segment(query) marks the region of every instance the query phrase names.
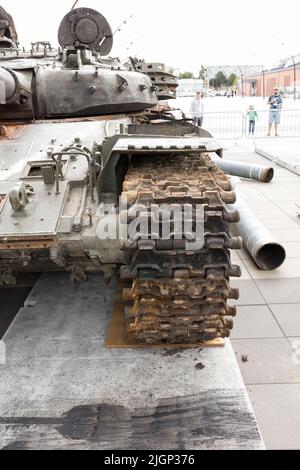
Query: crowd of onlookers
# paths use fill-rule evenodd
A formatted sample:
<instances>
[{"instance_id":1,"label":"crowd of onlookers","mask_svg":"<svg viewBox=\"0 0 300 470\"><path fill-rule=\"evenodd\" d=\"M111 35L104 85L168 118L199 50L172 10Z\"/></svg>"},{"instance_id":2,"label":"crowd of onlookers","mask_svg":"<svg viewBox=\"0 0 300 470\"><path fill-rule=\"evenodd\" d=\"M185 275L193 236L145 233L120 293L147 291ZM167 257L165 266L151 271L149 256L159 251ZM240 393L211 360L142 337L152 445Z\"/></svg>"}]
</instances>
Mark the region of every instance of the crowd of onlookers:
<instances>
[{"instance_id":1,"label":"crowd of onlookers","mask_svg":"<svg viewBox=\"0 0 300 470\"><path fill-rule=\"evenodd\" d=\"M274 123L275 131L275 136L279 136L278 129L280 123L282 104L283 106L283 100L278 87L274 87L273 94L269 98L267 103L269 107L269 123L267 136L270 137L273 125ZM204 95L201 91L197 91L195 96L191 103L190 112L196 125L202 128L204 120ZM258 121L259 117L258 113L253 105L250 106L247 112L247 117L249 125L248 130L248 134L254 136L255 132L256 122ZM225 92L224 96L233 97L237 96L237 90L233 90L229 92Z\"/></svg>"}]
</instances>

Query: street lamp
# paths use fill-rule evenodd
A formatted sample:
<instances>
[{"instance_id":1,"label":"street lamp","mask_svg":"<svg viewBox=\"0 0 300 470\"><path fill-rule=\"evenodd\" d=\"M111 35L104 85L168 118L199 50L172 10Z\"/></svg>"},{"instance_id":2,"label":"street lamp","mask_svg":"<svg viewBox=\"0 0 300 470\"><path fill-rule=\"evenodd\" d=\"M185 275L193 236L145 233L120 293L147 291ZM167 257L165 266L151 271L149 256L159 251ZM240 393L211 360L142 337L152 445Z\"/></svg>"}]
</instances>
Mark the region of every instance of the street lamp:
<instances>
[{"instance_id":1,"label":"street lamp","mask_svg":"<svg viewBox=\"0 0 300 470\"><path fill-rule=\"evenodd\" d=\"M265 81L265 70L264 65L260 65L262 72L262 91L263 99L265 99L266 92ZM251 56L255 59L256 55L252 50Z\"/></svg>"},{"instance_id":2,"label":"street lamp","mask_svg":"<svg viewBox=\"0 0 300 470\"><path fill-rule=\"evenodd\" d=\"M296 66L295 59L293 54L291 54L292 60L293 60L294 76L294 100L295 102L297 98L296 93Z\"/></svg>"},{"instance_id":3,"label":"street lamp","mask_svg":"<svg viewBox=\"0 0 300 470\"><path fill-rule=\"evenodd\" d=\"M290 57L291 57L293 62L294 78L294 85L293 90L294 98L295 102L297 98L296 87L296 64L294 55L290 53ZM287 47L285 43L283 42L281 42L281 45L285 47Z\"/></svg>"},{"instance_id":4,"label":"street lamp","mask_svg":"<svg viewBox=\"0 0 300 470\"><path fill-rule=\"evenodd\" d=\"M241 75L242 87L242 98L244 98L244 77L243 72L240 66L237 66L237 67L239 70Z\"/></svg>"},{"instance_id":5,"label":"street lamp","mask_svg":"<svg viewBox=\"0 0 300 470\"><path fill-rule=\"evenodd\" d=\"M265 72L263 64L261 67L262 67L262 85L263 91L262 89L263 95L263 99L265 99Z\"/></svg>"}]
</instances>

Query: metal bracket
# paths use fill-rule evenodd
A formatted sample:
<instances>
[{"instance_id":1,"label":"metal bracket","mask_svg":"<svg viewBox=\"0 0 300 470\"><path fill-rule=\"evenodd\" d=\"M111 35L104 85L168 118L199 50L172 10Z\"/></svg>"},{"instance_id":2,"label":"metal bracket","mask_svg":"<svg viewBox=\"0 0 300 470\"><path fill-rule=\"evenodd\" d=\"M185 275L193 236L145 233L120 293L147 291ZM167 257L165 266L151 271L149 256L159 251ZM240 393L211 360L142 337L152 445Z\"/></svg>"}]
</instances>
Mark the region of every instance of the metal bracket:
<instances>
[{"instance_id":1,"label":"metal bracket","mask_svg":"<svg viewBox=\"0 0 300 470\"><path fill-rule=\"evenodd\" d=\"M10 203L14 212L18 212L23 210L29 202L29 200L28 196L34 194L34 191L32 187L23 182L21 183L20 183L15 186L10 190L8 195Z\"/></svg>"},{"instance_id":2,"label":"metal bracket","mask_svg":"<svg viewBox=\"0 0 300 470\"><path fill-rule=\"evenodd\" d=\"M0 286L14 286L17 284L17 280L15 276L12 271L8 270L10 271L0 272Z\"/></svg>"}]
</instances>

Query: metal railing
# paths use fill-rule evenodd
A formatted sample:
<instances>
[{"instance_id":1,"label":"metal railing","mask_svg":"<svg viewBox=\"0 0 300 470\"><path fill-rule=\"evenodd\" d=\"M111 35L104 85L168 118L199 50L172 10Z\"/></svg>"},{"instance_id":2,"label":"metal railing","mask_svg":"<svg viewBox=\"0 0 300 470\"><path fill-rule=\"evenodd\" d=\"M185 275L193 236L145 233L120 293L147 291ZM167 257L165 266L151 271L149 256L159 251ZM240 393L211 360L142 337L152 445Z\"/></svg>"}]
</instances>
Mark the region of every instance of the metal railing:
<instances>
[{"instance_id":1,"label":"metal railing","mask_svg":"<svg viewBox=\"0 0 300 470\"><path fill-rule=\"evenodd\" d=\"M269 110L263 110L258 112L257 110L258 118L255 122L255 128L253 133L249 133L249 120L247 112L208 112L203 114L202 128L211 133L214 138L239 140L244 137L252 139L266 137L268 133L269 129L270 114ZM300 109L298 110L283 110L278 113L279 120L278 129L278 133L280 137L300 137ZM273 122L271 136L275 135L275 127ZM190 118L194 118L193 114L189 114Z\"/></svg>"},{"instance_id":2,"label":"metal railing","mask_svg":"<svg viewBox=\"0 0 300 470\"><path fill-rule=\"evenodd\" d=\"M201 127L211 133L215 138L230 139L239 139L243 137L244 133L244 114L241 112L205 112L203 115L203 121ZM191 115L194 119L196 118L192 115Z\"/></svg>"},{"instance_id":3,"label":"metal railing","mask_svg":"<svg viewBox=\"0 0 300 470\"><path fill-rule=\"evenodd\" d=\"M278 126L278 133L280 137L300 137L300 110L282 110L280 111L276 111L274 119L279 121ZM244 133L246 137L251 138L259 138L266 137L268 134L270 118L270 112L267 110L263 111L257 111L258 117L257 121L255 123L255 129L253 134L249 134L249 122L247 114L245 116ZM271 135L275 135L275 123L273 122L272 128Z\"/></svg>"}]
</instances>

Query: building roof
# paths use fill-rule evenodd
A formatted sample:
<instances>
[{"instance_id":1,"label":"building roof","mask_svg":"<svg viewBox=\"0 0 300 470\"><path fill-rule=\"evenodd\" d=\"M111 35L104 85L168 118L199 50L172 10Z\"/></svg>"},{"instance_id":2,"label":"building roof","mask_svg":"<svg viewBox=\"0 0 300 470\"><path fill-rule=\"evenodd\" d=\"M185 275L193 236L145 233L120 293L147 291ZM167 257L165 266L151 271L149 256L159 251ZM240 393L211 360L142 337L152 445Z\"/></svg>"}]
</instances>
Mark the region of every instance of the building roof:
<instances>
[{"instance_id":1,"label":"building roof","mask_svg":"<svg viewBox=\"0 0 300 470\"><path fill-rule=\"evenodd\" d=\"M300 61L298 61L299 57L300 56L294 56L296 60L295 61L295 66L292 60L287 62L285 65L281 64L280 66L275 67L271 69L264 69L261 67L259 71L256 73L250 74L246 76L245 75L245 79L250 79L259 76L261 76L264 71L265 76L267 74L277 73L282 71L293 70L294 66L298 69L300 68Z\"/></svg>"},{"instance_id":2,"label":"building roof","mask_svg":"<svg viewBox=\"0 0 300 470\"><path fill-rule=\"evenodd\" d=\"M215 78L216 74L220 71L224 73L227 77L231 75L233 73L240 77L242 71L243 75L248 75L257 73L261 70L262 66L258 65L243 65L239 66L225 65L217 65L213 66L208 66L207 69L207 79L209 80L213 78Z\"/></svg>"}]
</instances>

